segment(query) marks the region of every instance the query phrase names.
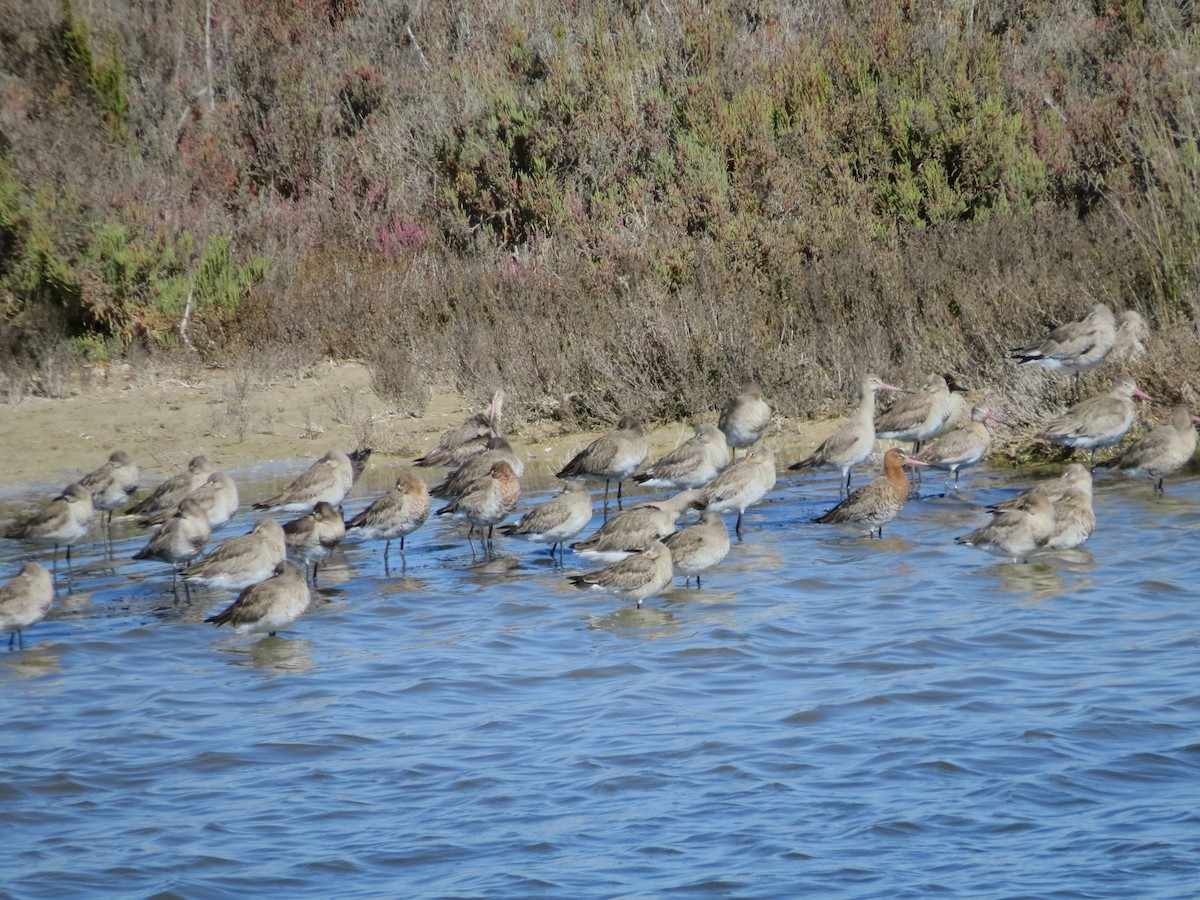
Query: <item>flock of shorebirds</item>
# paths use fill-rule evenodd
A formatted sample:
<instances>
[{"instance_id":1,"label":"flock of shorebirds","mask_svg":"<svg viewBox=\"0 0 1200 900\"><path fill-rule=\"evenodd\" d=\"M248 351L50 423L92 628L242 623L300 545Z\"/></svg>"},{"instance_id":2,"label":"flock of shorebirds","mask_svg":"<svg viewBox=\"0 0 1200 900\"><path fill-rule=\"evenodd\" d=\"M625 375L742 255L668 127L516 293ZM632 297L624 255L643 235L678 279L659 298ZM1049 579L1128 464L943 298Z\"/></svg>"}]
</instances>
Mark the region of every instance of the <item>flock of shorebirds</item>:
<instances>
[{"instance_id":1,"label":"flock of shorebirds","mask_svg":"<svg viewBox=\"0 0 1200 900\"><path fill-rule=\"evenodd\" d=\"M391 542L397 542L405 566L405 539L427 521L431 512L467 522L473 558L477 531L481 553L491 556L495 532L548 545L560 565L566 545L579 536L593 520L593 503L587 483L604 483L604 523L587 538L569 544L581 558L606 562L608 566L568 577L576 587L603 590L638 604L664 591L678 575L699 587L702 574L720 563L731 548L723 513L737 512L734 533L743 538L743 518L777 483L775 451L762 440L774 418L757 385L747 385L722 408L717 424L698 424L693 437L642 468L650 449L642 421L629 415L569 460L557 474L565 489L505 525L521 495L522 462L500 431L503 391L498 391L487 409L445 435L433 451L415 461L417 467L445 467L449 471L432 489L412 467L397 477L396 486L346 521L340 505L366 466L370 451L330 451L286 487L253 509L299 515L284 524L263 514L248 531L203 554L213 532L231 519L239 509L238 486L202 456L128 508L140 482L139 468L128 452L115 450L103 466L68 487L35 514L7 526L2 535L53 549L54 573L32 561L0 588L0 633L10 632L9 649L22 631L44 618L55 595L58 548L64 548L70 578L70 547L86 537L97 512L106 513L109 526L116 509L151 530L147 543L133 558L169 563L177 598L179 580L189 598L192 585L240 592L229 607L205 620L241 631L267 632L269 635L293 622L307 608L321 563L348 534L383 543L384 573L390 574ZM986 407L975 406L961 425L951 426L963 390L950 375L932 374L915 390L902 390L870 374L860 384L860 404L845 425L789 470L839 470L839 500L816 523L845 523L881 536L914 491L904 467L933 467L954 475L984 459L996 418ZM1060 475L990 508L990 522L956 540L1000 557L1022 560L1039 551L1078 548L1090 536L1096 520L1092 505L1092 470L1075 462ZM1084 316L1015 351L1015 360L1075 375L1097 367L1117 348L1129 359L1140 353L1144 324L1136 312L1116 319L1106 305L1094 305ZM1041 427L1039 439L1091 452L1118 444L1135 422L1134 397L1150 399L1129 377L1118 377L1110 391L1079 402ZM1196 421L1187 405L1178 406L1168 422L1100 464L1136 475L1149 476L1161 491L1163 479L1186 465L1197 447ZM852 470L870 458L877 439L912 442L912 452L891 448L883 456L883 474L851 492ZM622 483L630 479L646 488L672 488L675 495L622 505ZM878 414L874 408L877 392L898 392L898 399ZM681 517L689 510L700 510L698 523L676 530ZM610 517L609 492L614 484L618 510Z\"/></svg>"}]
</instances>

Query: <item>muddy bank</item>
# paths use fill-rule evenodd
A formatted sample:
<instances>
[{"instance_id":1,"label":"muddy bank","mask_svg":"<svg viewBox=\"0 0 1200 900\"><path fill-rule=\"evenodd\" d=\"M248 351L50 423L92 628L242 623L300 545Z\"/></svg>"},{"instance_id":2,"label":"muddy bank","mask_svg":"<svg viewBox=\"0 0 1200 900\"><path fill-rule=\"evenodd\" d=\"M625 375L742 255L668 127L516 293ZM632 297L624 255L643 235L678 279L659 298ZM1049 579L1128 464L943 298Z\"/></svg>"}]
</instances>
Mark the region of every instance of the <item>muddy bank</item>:
<instances>
[{"instance_id":1,"label":"muddy bank","mask_svg":"<svg viewBox=\"0 0 1200 900\"><path fill-rule=\"evenodd\" d=\"M477 410L475 403L448 389L435 391L426 413L418 418L400 415L372 389L370 373L362 364L325 362L293 377L224 369L138 370L126 365L91 371L69 386L68 395L58 399L31 397L0 407L4 451L0 456L0 484L12 487L24 484L60 486L101 465L111 450L120 447L132 453L143 470L147 486L184 467L192 456L204 452L221 468L233 468L267 460L314 459L333 446L345 449L367 445L376 450L372 465L401 466L432 448L442 433ZM588 442L596 433L566 433L556 422L537 422L508 433L518 450L547 465L560 464ZM799 423L778 419L773 439L799 453L821 441L842 419ZM657 427L652 434L652 458L691 436L691 424L679 422Z\"/></svg>"}]
</instances>

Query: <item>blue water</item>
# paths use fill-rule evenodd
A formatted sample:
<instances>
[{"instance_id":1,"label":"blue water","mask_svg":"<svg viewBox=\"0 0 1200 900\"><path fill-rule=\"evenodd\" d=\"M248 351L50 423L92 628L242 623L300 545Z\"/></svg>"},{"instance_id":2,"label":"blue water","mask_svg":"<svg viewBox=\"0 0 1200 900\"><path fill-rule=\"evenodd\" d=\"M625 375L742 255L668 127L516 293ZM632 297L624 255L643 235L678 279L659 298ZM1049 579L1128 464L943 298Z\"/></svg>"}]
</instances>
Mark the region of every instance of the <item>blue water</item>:
<instances>
[{"instance_id":1,"label":"blue water","mask_svg":"<svg viewBox=\"0 0 1200 900\"><path fill-rule=\"evenodd\" d=\"M590 567L567 554L565 571L554 567L545 548L497 537L497 559L476 567L457 526L434 521L410 538L407 573L384 578L380 545L347 541L322 574L322 588L310 611L279 638L238 637L199 622L232 599L219 591L175 604L166 566L128 561L145 537L123 522L109 562L98 540L76 550L74 581L47 620L26 633L26 650L0 654L0 831L4 836L2 893L9 896L798 897L1190 897L1200 892L1200 553L1200 478L1176 478L1160 498L1144 483L1099 476L1096 532L1081 551L1016 566L951 542L982 521L977 509L1030 483L1030 473L971 472L959 494L914 500L879 541L809 522L836 498L834 478L783 478L765 504L748 512L745 539L697 590L678 586L641 609L571 588L565 575ZM236 472L246 504L265 495L299 463ZM396 468L374 461L346 508L349 515L391 484ZM29 549L0 541L0 577L9 578ZM531 503L547 495L546 472L525 479ZM245 531L252 517L244 511L219 536ZM3 512L35 502L18 491Z\"/></svg>"}]
</instances>

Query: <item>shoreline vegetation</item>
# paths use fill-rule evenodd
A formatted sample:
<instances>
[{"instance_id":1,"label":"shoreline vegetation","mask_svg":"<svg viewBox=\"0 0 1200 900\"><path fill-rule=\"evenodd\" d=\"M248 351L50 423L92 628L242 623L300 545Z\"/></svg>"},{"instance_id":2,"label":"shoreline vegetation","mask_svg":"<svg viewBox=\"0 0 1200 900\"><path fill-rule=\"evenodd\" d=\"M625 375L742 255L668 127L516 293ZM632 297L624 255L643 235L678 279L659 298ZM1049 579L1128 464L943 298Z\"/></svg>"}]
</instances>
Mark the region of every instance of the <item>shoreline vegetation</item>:
<instances>
[{"instance_id":1,"label":"shoreline vegetation","mask_svg":"<svg viewBox=\"0 0 1200 900\"><path fill-rule=\"evenodd\" d=\"M951 372L1008 423L993 452L1028 460L1019 444L1069 397L1069 380L1015 366L1007 351L1098 304L1141 313L1151 329L1141 358L1109 363L1084 376L1085 397L1127 372L1163 405L1138 416L1155 425L1178 400L1197 404L1200 234L1200 33L1191 5L1028 2L631 3L627 1L404 6L361 0L198 0L152 9L126 2L0 2L0 368L6 430L43 398L66 398L60 432L39 419L40 449L13 443L14 473L36 471L30 453L60 454L46 466L93 468L68 456L103 427L121 428L114 395L139 391L161 420L197 391L209 421L184 425L188 435L221 435L231 456L267 449L273 439L346 445L376 428L402 457L427 418L431 430L505 386L508 426L520 440L605 430L628 412L660 424L709 419L741 382L757 380L781 420L821 427L851 410L864 372L911 387L929 372ZM324 397L307 383L332 360L361 360L366 383ZM165 470L191 451L157 442ZM266 398L269 386L305 397L297 404Z\"/></svg>"},{"instance_id":2,"label":"shoreline vegetation","mask_svg":"<svg viewBox=\"0 0 1200 900\"><path fill-rule=\"evenodd\" d=\"M359 362L321 362L296 369L272 359L235 368L202 367L190 356L185 367L117 365L73 371L59 398L27 397L22 403L1 408L6 452L0 456L0 497L25 497L32 486L62 487L101 464L113 448L129 451L141 467L147 485L184 469L191 456L206 453L223 469L319 457L327 449L374 448L372 468L406 467L434 447L443 433L486 405L486 399L471 400L448 388L434 390L423 416L402 415L374 389L371 369ZM553 419L515 420L505 413L504 430L526 463L540 469L547 483L562 464L607 428L580 429ZM779 450L779 471L803 480L804 474L786 473L787 465L807 455L848 420L846 411L800 419L776 414L763 440ZM1025 427L1004 422L993 427L994 439L984 464L999 466L1038 462L1063 463L1072 453L1037 440L1033 435L1046 418ZM692 419L660 423L650 431L649 462L691 437L696 421L716 421L717 409ZM1169 420L1171 407L1157 398L1155 404L1139 404L1137 423L1122 444L1103 455L1113 455L1150 428ZM859 480L872 472L886 448L906 444L877 439L872 461L859 469ZM1055 411L1066 409L1069 378L1044 374L1040 378L1056 382L1062 398ZM1104 384L1118 368L1107 364L1084 382ZM964 395L963 411L991 392L973 390Z\"/></svg>"}]
</instances>

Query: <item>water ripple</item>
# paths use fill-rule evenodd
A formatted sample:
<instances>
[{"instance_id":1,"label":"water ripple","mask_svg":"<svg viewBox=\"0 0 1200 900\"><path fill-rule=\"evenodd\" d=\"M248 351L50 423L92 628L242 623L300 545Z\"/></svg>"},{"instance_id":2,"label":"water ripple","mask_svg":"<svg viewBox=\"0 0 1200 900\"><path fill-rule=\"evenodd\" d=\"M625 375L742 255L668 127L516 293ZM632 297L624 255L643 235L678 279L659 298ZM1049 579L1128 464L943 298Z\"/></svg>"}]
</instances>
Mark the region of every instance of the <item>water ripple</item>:
<instances>
[{"instance_id":1,"label":"water ripple","mask_svg":"<svg viewBox=\"0 0 1200 900\"><path fill-rule=\"evenodd\" d=\"M222 896L236 894L444 897L676 896L1037 897L1191 896L1200 871L1196 861L1200 631L1191 591L1200 574L1192 539L1200 522L1200 481L1181 478L1168 498L1153 498L1147 486L1101 476L1097 489L1098 530L1083 551L1018 565L995 561L950 540L979 521L978 507L1015 492L1007 473L977 472L962 493L914 500L881 541L811 524L837 493L836 478L784 479L701 590L677 586L640 609L568 589L565 576L588 567L570 556L558 570L543 549L498 541L499 560L474 567L460 530L440 521L410 537L406 573L385 577L378 547L348 542L330 560L314 607L278 638L240 638L201 624L203 615L231 598L217 591L176 603L163 568L128 559L145 538L127 522L118 524L111 558L98 543L77 552L75 581L20 653L0 654L6 705L0 773L0 820L10 836L5 890L15 897L58 895ZM26 550L6 542L0 561L7 573ZM1162 536L1149 545L1128 540L1131 530Z\"/></svg>"}]
</instances>

